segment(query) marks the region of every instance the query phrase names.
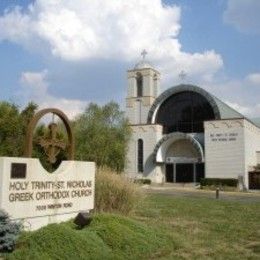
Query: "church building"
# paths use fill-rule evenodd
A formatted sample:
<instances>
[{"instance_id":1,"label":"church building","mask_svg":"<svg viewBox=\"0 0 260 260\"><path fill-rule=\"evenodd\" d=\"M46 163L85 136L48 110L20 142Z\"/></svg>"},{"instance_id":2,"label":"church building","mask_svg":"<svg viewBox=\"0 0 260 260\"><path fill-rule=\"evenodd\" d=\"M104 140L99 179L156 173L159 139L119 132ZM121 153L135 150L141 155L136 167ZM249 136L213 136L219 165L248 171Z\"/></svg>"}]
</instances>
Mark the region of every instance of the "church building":
<instances>
[{"instance_id":1,"label":"church building","mask_svg":"<svg viewBox=\"0 0 260 260\"><path fill-rule=\"evenodd\" d=\"M194 85L184 84L171 87L160 94L160 74L144 57L135 67L127 72L128 82L126 104L126 112L132 131L132 135L128 150L126 172L129 177L134 179L145 178L157 183L169 182L174 183L198 183L201 178L237 178L244 189L260 189L260 171L257 171L257 166L260 162L260 124L244 116L202 88Z\"/></svg>"}]
</instances>

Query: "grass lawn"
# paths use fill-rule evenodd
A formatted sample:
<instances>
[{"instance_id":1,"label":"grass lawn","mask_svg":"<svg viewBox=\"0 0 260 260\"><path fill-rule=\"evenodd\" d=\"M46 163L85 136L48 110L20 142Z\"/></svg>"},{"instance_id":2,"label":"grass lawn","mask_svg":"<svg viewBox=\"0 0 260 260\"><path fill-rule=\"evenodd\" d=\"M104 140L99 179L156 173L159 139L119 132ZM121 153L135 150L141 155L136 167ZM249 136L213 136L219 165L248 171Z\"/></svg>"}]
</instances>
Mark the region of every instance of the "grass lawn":
<instances>
[{"instance_id":1,"label":"grass lawn","mask_svg":"<svg viewBox=\"0 0 260 260\"><path fill-rule=\"evenodd\" d=\"M52 224L37 231L24 233L19 240L17 248L12 254L5 255L7 259L96 259L260 259L260 203L247 203L220 201L202 198L178 198L165 195L149 195L138 206L131 216L127 217L108 214L96 214L89 226L78 231L72 222L60 224Z\"/></svg>"},{"instance_id":2,"label":"grass lawn","mask_svg":"<svg viewBox=\"0 0 260 260\"><path fill-rule=\"evenodd\" d=\"M188 259L260 259L260 203L250 203L230 202L218 200L201 198L191 199L193 198L176 198L165 195L150 195L138 208L135 213L135 219L143 222L152 226L159 226L161 231L165 231L178 246L168 255L160 255L166 259L177 259L175 258Z\"/></svg>"}]
</instances>

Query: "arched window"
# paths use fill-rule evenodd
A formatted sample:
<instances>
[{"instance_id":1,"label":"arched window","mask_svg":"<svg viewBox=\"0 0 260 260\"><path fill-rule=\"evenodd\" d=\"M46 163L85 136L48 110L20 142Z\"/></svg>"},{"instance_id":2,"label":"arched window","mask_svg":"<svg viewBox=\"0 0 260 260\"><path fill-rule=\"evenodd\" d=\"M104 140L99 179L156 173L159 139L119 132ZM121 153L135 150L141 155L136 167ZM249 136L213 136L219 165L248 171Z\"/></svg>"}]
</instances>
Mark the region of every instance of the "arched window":
<instances>
[{"instance_id":1,"label":"arched window","mask_svg":"<svg viewBox=\"0 0 260 260\"><path fill-rule=\"evenodd\" d=\"M138 172L143 172L143 141L142 139L138 139L137 149L138 155L137 168L138 166Z\"/></svg>"},{"instance_id":2,"label":"arched window","mask_svg":"<svg viewBox=\"0 0 260 260\"><path fill-rule=\"evenodd\" d=\"M158 111L156 119L156 123L163 125L163 132L166 133L176 132L193 133L204 133L203 122L209 120L214 120L215 116L214 111L211 105L205 97L198 93L190 91L184 91L173 95L166 99L161 105Z\"/></svg>"},{"instance_id":3,"label":"arched window","mask_svg":"<svg viewBox=\"0 0 260 260\"><path fill-rule=\"evenodd\" d=\"M143 96L143 78L141 74L142 73L137 73L136 78L137 93L137 97L139 97Z\"/></svg>"}]
</instances>

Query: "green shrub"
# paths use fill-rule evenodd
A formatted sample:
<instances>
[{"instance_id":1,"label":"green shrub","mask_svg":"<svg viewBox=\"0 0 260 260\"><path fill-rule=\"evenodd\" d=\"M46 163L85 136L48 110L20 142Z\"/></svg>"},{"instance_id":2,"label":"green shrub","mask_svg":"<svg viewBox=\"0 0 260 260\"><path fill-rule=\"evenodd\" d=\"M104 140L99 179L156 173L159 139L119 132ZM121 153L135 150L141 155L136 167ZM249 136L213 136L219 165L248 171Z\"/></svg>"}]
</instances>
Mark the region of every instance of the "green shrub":
<instances>
[{"instance_id":1,"label":"green shrub","mask_svg":"<svg viewBox=\"0 0 260 260\"><path fill-rule=\"evenodd\" d=\"M237 187L238 183L238 179L228 178L227 179L221 178L202 178L200 181L201 186L222 186Z\"/></svg>"},{"instance_id":2,"label":"green shrub","mask_svg":"<svg viewBox=\"0 0 260 260\"><path fill-rule=\"evenodd\" d=\"M21 230L21 225L15 222L12 222L6 212L2 210L0 210L0 252L9 252L14 250L16 240Z\"/></svg>"},{"instance_id":3,"label":"green shrub","mask_svg":"<svg viewBox=\"0 0 260 260\"><path fill-rule=\"evenodd\" d=\"M102 169L98 171L96 175L95 198L95 211L100 212L119 212L126 215L131 211L138 202L142 196L142 194L138 188L137 185L131 182L122 175L113 172L109 170Z\"/></svg>"},{"instance_id":4,"label":"green shrub","mask_svg":"<svg viewBox=\"0 0 260 260\"><path fill-rule=\"evenodd\" d=\"M18 245L15 251L5 256L7 260L78 260L89 259L96 260L103 259L107 260L118 259L155 259L155 256L164 256L170 253L176 243L165 231L144 223L132 219L127 217L116 214L95 214L91 223L87 228L79 229L71 222L66 222L59 224L51 224L33 232L26 232L19 238Z\"/></svg>"},{"instance_id":5,"label":"green shrub","mask_svg":"<svg viewBox=\"0 0 260 260\"><path fill-rule=\"evenodd\" d=\"M146 184L150 185L151 184L151 180L149 179L136 179L135 178L134 183L139 184Z\"/></svg>"}]
</instances>

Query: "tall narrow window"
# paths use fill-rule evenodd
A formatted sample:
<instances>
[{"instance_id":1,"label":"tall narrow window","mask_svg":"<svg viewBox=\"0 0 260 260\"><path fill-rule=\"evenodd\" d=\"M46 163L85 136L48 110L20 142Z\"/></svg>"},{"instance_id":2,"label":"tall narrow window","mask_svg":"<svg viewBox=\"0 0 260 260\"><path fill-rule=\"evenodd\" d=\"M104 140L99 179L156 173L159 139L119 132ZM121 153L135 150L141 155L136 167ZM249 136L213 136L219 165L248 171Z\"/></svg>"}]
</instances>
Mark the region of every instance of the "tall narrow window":
<instances>
[{"instance_id":1,"label":"tall narrow window","mask_svg":"<svg viewBox=\"0 0 260 260\"><path fill-rule=\"evenodd\" d=\"M143 96L143 78L141 74L139 73L138 72L136 77L137 93L137 97L139 97Z\"/></svg>"},{"instance_id":2,"label":"tall narrow window","mask_svg":"<svg viewBox=\"0 0 260 260\"><path fill-rule=\"evenodd\" d=\"M143 141L142 139L138 139L138 163L137 161L138 165L137 165L138 167L138 172L143 172Z\"/></svg>"},{"instance_id":3,"label":"tall narrow window","mask_svg":"<svg viewBox=\"0 0 260 260\"><path fill-rule=\"evenodd\" d=\"M153 96L157 97L158 93L157 94L158 90L158 78L156 74L154 74L153 79Z\"/></svg>"}]
</instances>

